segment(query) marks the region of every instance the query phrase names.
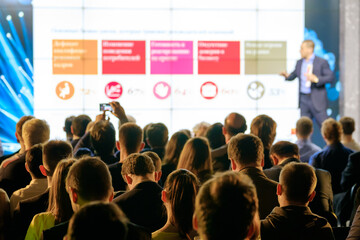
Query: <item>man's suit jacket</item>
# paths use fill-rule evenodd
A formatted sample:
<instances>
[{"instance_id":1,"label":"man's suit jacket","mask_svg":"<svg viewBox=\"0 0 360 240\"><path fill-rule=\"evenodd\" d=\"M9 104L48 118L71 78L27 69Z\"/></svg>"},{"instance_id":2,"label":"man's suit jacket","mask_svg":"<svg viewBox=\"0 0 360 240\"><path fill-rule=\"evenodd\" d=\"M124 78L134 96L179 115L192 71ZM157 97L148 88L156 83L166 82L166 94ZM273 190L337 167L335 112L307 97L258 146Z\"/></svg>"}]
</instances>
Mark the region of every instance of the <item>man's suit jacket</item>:
<instances>
[{"instance_id":1,"label":"man's suit jacket","mask_svg":"<svg viewBox=\"0 0 360 240\"><path fill-rule=\"evenodd\" d=\"M258 198L259 202L259 211L260 219L264 219L270 214L274 207L279 206L277 195L276 193L277 189L277 185L278 183L266 177L264 173L261 170L254 167L248 167L241 170L239 172L245 174L251 178L256 188Z\"/></svg>"},{"instance_id":2,"label":"man's suit jacket","mask_svg":"<svg viewBox=\"0 0 360 240\"><path fill-rule=\"evenodd\" d=\"M343 172L342 173L341 181L340 183L343 190L344 191L346 191L352 187L355 183L360 184L360 152L355 152L357 153L350 154L348 160L348 162Z\"/></svg>"},{"instance_id":3,"label":"man's suit jacket","mask_svg":"<svg viewBox=\"0 0 360 240\"><path fill-rule=\"evenodd\" d=\"M226 144L220 147L212 150L211 149L211 154L213 169L214 173L226 171L230 169L230 161L228 157L227 151L228 145Z\"/></svg>"},{"instance_id":4,"label":"man's suit jacket","mask_svg":"<svg viewBox=\"0 0 360 240\"><path fill-rule=\"evenodd\" d=\"M331 83L334 79L334 75L330 68L328 63L325 59L315 56L313 63L313 74L317 76L320 82L311 84L311 98L313 105L317 111L324 111L327 107L327 94L325 86L326 83ZM295 78L299 78L299 98L300 96L300 86L301 82L300 78L301 74L301 69L303 58L297 61L295 69L285 80L294 80ZM299 102L300 104L300 99Z\"/></svg>"},{"instance_id":5,"label":"man's suit jacket","mask_svg":"<svg viewBox=\"0 0 360 240\"><path fill-rule=\"evenodd\" d=\"M123 211L126 215L130 221L147 229L151 232L153 232L159 229L165 225L167 219L166 212L162 202L161 197L162 188L156 183L152 181L146 181L138 184L131 190L121 195L112 201L119 206Z\"/></svg>"}]
</instances>

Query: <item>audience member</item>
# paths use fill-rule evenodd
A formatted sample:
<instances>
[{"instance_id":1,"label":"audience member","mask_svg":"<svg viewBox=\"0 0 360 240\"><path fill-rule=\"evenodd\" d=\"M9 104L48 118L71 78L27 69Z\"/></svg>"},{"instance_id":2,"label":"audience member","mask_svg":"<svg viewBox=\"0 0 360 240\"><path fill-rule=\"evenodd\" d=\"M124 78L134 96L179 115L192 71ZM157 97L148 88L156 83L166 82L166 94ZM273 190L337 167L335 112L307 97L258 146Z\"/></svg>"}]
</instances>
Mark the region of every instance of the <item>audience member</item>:
<instances>
[{"instance_id":1,"label":"audience member","mask_svg":"<svg viewBox=\"0 0 360 240\"><path fill-rule=\"evenodd\" d=\"M339 122L340 122L343 132L342 130L341 142L344 146L354 151L355 152L360 151L360 145L353 139L352 135L355 130L355 122L353 118L349 117L342 117Z\"/></svg>"},{"instance_id":2,"label":"audience member","mask_svg":"<svg viewBox=\"0 0 360 240\"><path fill-rule=\"evenodd\" d=\"M149 156L151 159L154 165L155 169L155 182L159 183L160 180L162 175L161 166L161 160L159 156L154 152L148 151L149 152L145 152L144 155Z\"/></svg>"},{"instance_id":3,"label":"audience member","mask_svg":"<svg viewBox=\"0 0 360 240\"><path fill-rule=\"evenodd\" d=\"M336 225L336 218L334 217L333 200L333 195L331 181L331 175L328 171L321 169L315 169L315 173L317 178L317 182L315 190L316 192L315 198L308 204L312 212L328 219L329 223ZM300 163L299 156L299 149L297 145L287 141L279 141L271 147L270 152L270 157L272 158L274 165L272 168L264 170L264 174L269 178L273 180L278 182L281 170L288 164L293 162Z\"/></svg>"},{"instance_id":4,"label":"audience member","mask_svg":"<svg viewBox=\"0 0 360 240\"><path fill-rule=\"evenodd\" d=\"M56 140L52 140L43 145L43 165L40 166L40 169L43 175L47 177L48 189L40 195L24 200L20 201L18 205L14 211L14 226L18 239L24 239L30 223L32 219L36 214L47 211L49 203L49 195L50 189L52 185L52 178L57 165L60 161L67 158L72 157L72 148L71 144L66 141Z\"/></svg>"},{"instance_id":5,"label":"audience member","mask_svg":"<svg viewBox=\"0 0 360 240\"><path fill-rule=\"evenodd\" d=\"M222 239L232 239L236 240L249 239L258 239L260 228L260 223L258 213L258 204L255 187L247 176L233 172L226 172L218 174L213 178L205 183L201 188L196 198L194 219L193 220L194 229L198 231L201 239L213 240Z\"/></svg>"},{"instance_id":6,"label":"audience member","mask_svg":"<svg viewBox=\"0 0 360 240\"><path fill-rule=\"evenodd\" d=\"M347 191L348 190L355 184L360 184L360 152L356 152L351 154L350 153L347 164L343 172L342 173L341 180L340 184L343 191Z\"/></svg>"},{"instance_id":7,"label":"audience member","mask_svg":"<svg viewBox=\"0 0 360 240\"><path fill-rule=\"evenodd\" d=\"M349 155L354 152L353 151L343 146L340 141L342 129L340 123L339 123L333 119L329 118L322 123L321 132L324 139L327 145L323 150L317 153L310 157L309 163L316 168L324 169L330 172L332 179L332 183L333 193L336 194L342 192L340 185L341 175L347 164Z\"/></svg>"},{"instance_id":8,"label":"audience member","mask_svg":"<svg viewBox=\"0 0 360 240\"><path fill-rule=\"evenodd\" d=\"M11 236L10 233L10 201L6 193L3 189L0 189L0 240L11 239L10 236Z\"/></svg>"},{"instance_id":9,"label":"audience member","mask_svg":"<svg viewBox=\"0 0 360 240\"><path fill-rule=\"evenodd\" d=\"M201 122L195 125L193 128L194 137L205 137L205 135L207 131L210 126L210 124L206 122L202 121L204 122Z\"/></svg>"},{"instance_id":10,"label":"audience member","mask_svg":"<svg viewBox=\"0 0 360 240\"><path fill-rule=\"evenodd\" d=\"M196 175L202 184L203 183L208 180L212 176L213 172L210 149L209 144L206 138L200 137L194 137L186 142L182 151L180 155L178 164L176 169L186 169L190 171Z\"/></svg>"},{"instance_id":11,"label":"audience member","mask_svg":"<svg viewBox=\"0 0 360 240\"><path fill-rule=\"evenodd\" d=\"M239 133L243 133L246 131L247 127L245 118L240 114L234 112L232 113L231 113L226 117L224 121L224 125L222 129L223 136L225 137L225 144L217 148L211 150L212 164L213 164L214 172L217 172L226 171L230 169L230 163L227 150L228 150L228 145L227 145L230 140L232 136L234 136Z\"/></svg>"},{"instance_id":12,"label":"audience member","mask_svg":"<svg viewBox=\"0 0 360 240\"><path fill-rule=\"evenodd\" d=\"M161 228L166 222L166 217L161 199L161 193L162 189L155 181L155 168L151 158L144 154L135 153L130 155L124 160L122 168L122 174L128 185L130 191L126 192L113 200L124 212L131 222L146 228L152 232Z\"/></svg>"},{"instance_id":13,"label":"audience member","mask_svg":"<svg viewBox=\"0 0 360 240\"><path fill-rule=\"evenodd\" d=\"M276 135L276 131L277 125L275 121L270 117L266 115L260 115L256 117L255 117L252 122L250 127L250 131L252 135L258 136L261 140L263 144L264 150L264 164L263 168L266 169L272 167L273 165L270 158L269 153L271 147L275 139Z\"/></svg>"},{"instance_id":14,"label":"audience member","mask_svg":"<svg viewBox=\"0 0 360 240\"><path fill-rule=\"evenodd\" d=\"M52 179L52 187L50 188L49 199L49 203L48 207L47 212L43 212L35 215L32 220L27 231L25 239L42 239L42 233L43 231L52 227L55 225L69 220L73 213L70 200L67 194L65 183L66 178L70 168L76 160L74 159L64 159L58 163L54 172Z\"/></svg>"},{"instance_id":15,"label":"audience member","mask_svg":"<svg viewBox=\"0 0 360 240\"><path fill-rule=\"evenodd\" d=\"M63 129L66 134L66 140L70 142L73 140L73 134L71 130L72 123L75 117L76 116L70 116L66 118L65 121Z\"/></svg>"},{"instance_id":16,"label":"audience member","mask_svg":"<svg viewBox=\"0 0 360 240\"><path fill-rule=\"evenodd\" d=\"M50 130L48 125L45 120L36 119L32 119L27 121L23 124L21 136L24 146L25 152L4 161L1 165L0 170L0 188L6 191L9 197L11 197L12 193L17 190L26 186L30 183L31 177L26 170L25 165L25 153L27 151L36 144L43 143L47 142L49 140Z\"/></svg>"},{"instance_id":17,"label":"audience member","mask_svg":"<svg viewBox=\"0 0 360 240\"><path fill-rule=\"evenodd\" d=\"M311 156L317 152L321 150L321 148L311 142L311 136L313 132L313 123L311 119L309 117L303 116L297 121L296 126L296 135L297 139L296 144L298 145L300 153L300 158L301 162L305 162L308 163Z\"/></svg>"},{"instance_id":18,"label":"audience member","mask_svg":"<svg viewBox=\"0 0 360 240\"><path fill-rule=\"evenodd\" d=\"M233 137L231 139L228 146L228 152L231 163L232 170L238 172L242 173L249 176L252 180L256 188L258 194L259 204L259 211L260 219L264 219L272 210L276 206L278 206L276 191L277 182L274 181L266 177L262 170L262 166L264 165L264 154L263 145L261 141L257 136L245 134L240 133Z\"/></svg>"},{"instance_id":19,"label":"audience member","mask_svg":"<svg viewBox=\"0 0 360 240\"><path fill-rule=\"evenodd\" d=\"M81 137L85 134L87 126L91 121L91 118L87 115L83 114L74 118L71 125L71 132L73 135L73 137L71 143L72 147L75 149L76 144L77 144Z\"/></svg>"},{"instance_id":20,"label":"audience member","mask_svg":"<svg viewBox=\"0 0 360 240\"><path fill-rule=\"evenodd\" d=\"M205 137L208 139L209 143L211 149L215 149L220 147L226 144L225 140L225 136L223 134L223 124L219 122L209 126L209 127L206 132Z\"/></svg>"},{"instance_id":21,"label":"audience member","mask_svg":"<svg viewBox=\"0 0 360 240\"><path fill-rule=\"evenodd\" d=\"M170 240L185 239L192 240L197 232L193 230L192 221L195 205L195 200L200 184L195 175L189 171L184 169L180 169L171 173L165 183L164 189L162 192L162 201L163 201L167 211L167 222L162 228L152 234L152 239L157 240L167 239Z\"/></svg>"},{"instance_id":22,"label":"audience member","mask_svg":"<svg viewBox=\"0 0 360 240\"><path fill-rule=\"evenodd\" d=\"M162 165L162 169L161 184L164 184L168 175L175 170L176 170L181 152L182 151L185 144L189 139L190 137L186 135L183 131L179 131L175 133L174 133L167 144L165 150L164 160L164 164Z\"/></svg>"},{"instance_id":23,"label":"audience member","mask_svg":"<svg viewBox=\"0 0 360 240\"><path fill-rule=\"evenodd\" d=\"M132 153L139 153L144 146L144 144L142 141L143 131L139 126L134 123L125 123L120 127L119 132L119 141L115 144L120 152L120 161L116 163L109 166L109 170L111 174L112 178L112 184L115 191L125 191L127 186L127 185L122 176L122 168L124 160Z\"/></svg>"},{"instance_id":24,"label":"audience member","mask_svg":"<svg viewBox=\"0 0 360 240\"><path fill-rule=\"evenodd\" d=\"M125 215L116 205L111 203L97 202L87 204L76 212L70 221L69 226L67 233L66 240L76 240L83 239L90 240L107 239L111 239L126 240L128 232L128 221Z\"/></svg>"},{"instance_id":25,"label":"audience member","mask_svg":"<svg viewBox=\"0 0 360 240\"><path fill-rule=\"evenodd\" d=\"M13 211L20 201L36 196L46 191L48 187L47 178L42 174L40 170L40 166L43 165L42 157L43 147L41 144L35 144L30 150L26 152L25 159L26 162L25 165L26 170L28 171L31 177L31 182L24 188L18 190L13 193L10 199L10 209L12 215Z\"/></svg>"},{"instance_id":26,"label":"audience member","mask_svg":"<svg viewBox=\"0 0 360 240\"><path fill-rule=\"evenodd\" d=\"M154 123L148 123L143 129L143 139L144 145L145 143L144 149L149 149L151 148L148 143L146 139L147 139L147 135L146 132L147 130L151 125L152 124Z\"/></svg>"},{"instance_id":27,"label":"audience member","mask_svg":"<svg viewBox=\"0 0 360 240\"><path fill-rule=\"evenodd\" d=\"M360 206L359 206L356 211L356 213L353 221L348 235L346 239L347 240L356 240L360 239Z\"/></svg>"},{"instance_id":28,"label":"audience member","mask_svg":"<svg viewBox=\"0 0 360 240\"><path fill-rule=\"evenodd\" d=\"M261 238L265 240L268 239L317 239L334 239L331 226L326 219L312 213L308 205L315 196L316 176L312 167L304 163L289 163L282 169L280 176L280 182L277 186L277 193L280 205L280 207L276 207L266 218L267 219L261 221Z\"/></svg>"},{"instance_id":29,"label":"audience member","mask_svg":"<svg viewBox=\"0 0 360 240\"><path fill-rule=\"evenodd\" d=\"M141 152L152 151L156 153L157 153L159 157L163 160L165 152L165 147L168 141L168 130L166 126L162 123L154 123L149 126L148 127L146 131L146 136L147 136L146 140L150 148L146 149L142 149L144 150Z\"/></svg>"}]
</instances>

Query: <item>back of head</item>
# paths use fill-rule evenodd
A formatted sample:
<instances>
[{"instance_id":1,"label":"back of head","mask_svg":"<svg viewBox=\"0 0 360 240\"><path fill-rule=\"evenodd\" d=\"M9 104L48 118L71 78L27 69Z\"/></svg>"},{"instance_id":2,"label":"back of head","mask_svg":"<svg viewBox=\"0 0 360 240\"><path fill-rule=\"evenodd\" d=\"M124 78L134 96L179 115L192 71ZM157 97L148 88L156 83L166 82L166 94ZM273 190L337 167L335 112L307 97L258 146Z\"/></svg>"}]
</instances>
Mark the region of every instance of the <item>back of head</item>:
<instances>
[{"instance_id":1,"label":"back of head","mask_svg":"<svg viewBox=\"0 0 360 240\"><path fill-rule=\"evenodd\" d=\"M256 117L252 120L251 127L250 126L251 133L259 137L261 140L265 149L270 149L275 139L276 135L276 129L277 125L275 121L270 117L266 115L260 115Z\"/></svg>"},{"instance_id":2,"label":"back of head","mask_svg":"<svg viewBox=\"0 0 360 240\"><path fill-rule=\"evenodd\" d=\"M301 137L304 138L308 138L312 132L313 130L313 125L312 121L309 117L305 117L305 116L299 119L296 124L296 134Z\"/></svg>"},{"instance_id":3,"label":"back of head","mask_svg":"<svg viewBox=\"0 0 360 240\"><path fill-rule=\"evenodd\" d=\"M24 116L20 118L16 125L16 133L20 141L21 139L22 141L22 128L26 121L30 120L35 118L32 116Z\"/></svg>"},{"instance_id":4,"label":"back of head","mask_svg":"<svg viewBox=\"0 0 360 240\"><path fill-rule=\"evenodd\" d=\"M24 141L25 147L27 149L31 148L34 144L44 143L48 141L50 136L50 130L49 126L45 120L35 119L35 118L27 121L23 124L22 131L22 137Z\"/></svg>"},{"instance_id":5,"label":"back of head","mask_svg":"<svg viewBox=\"0 0 360 240\"><path fill-rule=\"evenodd\" d=\"M281 186L286 198L289 202L305 204L309 201L309 198L316 186L317 180L314 169L309 165L305 163L299 163L291 162L293 163L286 164L280 173L279 182Z\"/></svg>"},{"instance_id":6,"label":"back of head","mask_svg":"<svg viewBox=\"0 0 360 240\"><path fill-rule=\"evenodd\" d=\"M64 130L67 134L72 134L71 132L71 128L73 120L74 120L75 116L70 116L65 119Z\"/></svg>"},{"instance_id":7,"label":"back of head","mask_svg":"<svg viewBox=\"0 0 360 240\"><path fill-rule=\"evenodd\" d=\"M249 134L244 134L240 133L233 137L231 139L228 145L228 156L234 161L238 164L245 166L261 166L261 163L264 157L263 145L259 137Z\"/></svg>"},{"instance_id":8,"label":"back of head","mask_svg":"<svg viewBox=\"0 0 360 240\"><path fill-rule=\"evenodd\" d=\"M328 118L322 123L321 132L324 138L331 144L335 143L340 142L341 135L342 133L342 129L340 123L335 120L331 118Z\"/></svg>"},{"instance_id":9,"label":"back of head","mask_svg":"<svg viewBox=\"0 0 360 240\"><path fill-rule=\"evenodd\" d=\"M342 117L339 122L340 122L341 126L342 126L343 134L348 135L352 135L352 134L355 130L355 122L353 118L349 117Z\"/></svg>"},{"instance_id":10,"label":"back of head","mask_svg":"<svg viewBox=\"0 0 360 240\"><path fill-rule=\"evenodd\" d=\"M166 201L170 204L171 208L171 217L170 221L178 230L181 237L189 239L189 234L193 228L192 223L192 219L195 207L195 199L200 185L199 181L195 175L189 171L184 169L176 170L169 175L164 185L164 190L166 193Z\"/></svg>"},{"instance_id":11,"label":"back of head","mask_svg":"<svg viewBox=\"0 0 360 240\"><path fill-rule=\"evenodd\" d=\"M197 124L193 127L193 132L195 137L204 137L208 128L210 127L210 124L206 122L201 122Z\"/></svg>"},{"instance_id":12,"label":"back of head","mask_svg":"<svg viewBox=\"0 0 360 240\"><path fill-rule=\"evenodd\" d=\"M131 174L137 176L145 176L148 174L154 173L155 171L155 167L151 158L148 156L144 154L136 153L134 153L130 155L124 160L122 167L122 175L127 175Z\"/></svg>"},{"instance_id":13,"label":"back of head","mask_svg":"<svg viewBox=\"0 0 360 240\"><path fill-rule=\"evenodd\" d=\"M106 155L113 154L115 147L115 141L116 143L115 134L115 130L113 125L109 121L101 120L103 121L96 122L92 129L91 130L90 135L91 143L97 155Z\"/></svg>"},{"instance_id":14,"label":"back of head","mask_svg":"<svg viewBox=\"0 0 360 240\"><path fill-rule=\"evenodd\" d=\"M124 123L119 129L119 142L121 147L121 151L125 151L128 154L135 153L139 151L140 150L140 146L143 140L143 132L142 130L137 124L133 123Z\"/></svg>"},{"instance_id":15,"label":"back of head","mask_svg":"<svg viewBox=\"0 0 360 240\"><path fill-rule=\"evenodd\" d=\"M246 176L242 174L234 172L225 172L215 176L215 177L208 181L201 187L196 199L195 214L198 226L198 231L202 239L212 240L213 239L245 239L248 235L251 225L256 221L258 222L258 202L255 188L251 180ZM258 231L258 224L255 230L257 237Z\"/></svg>"},{"instance_id":16,"label":"back of head","mask_svg":"<svg viewBox=\"0 0 360 240\"><path fill-rule=\"evenodd\" d=\"M43 151L43 164L47 172L47 176L52 176L58 163L62 160L66 158L72 157L73 151L71 144L65 141L59 140L53 140L44 144Z\"/></svg>"},{"instance_id":17,"label":"back of head","mask_svg":"<svg viewBox=\"0 0 360 240\"><path fill-rule=\"evenodd\" d=\"M66 183L67 189L71 188L76 191L81 198L86 202L95 201L104 201L108 200L111 195L113 191L112 184L112 179L108 168L106 164L97 157L88 157L86 156L74 163L70 170L66 179Z\"/></svg>"},{"instance_id":18,"label":"back of head","mask_svg":"<svg viewBox=\"0 0 360 240\"><path fill-rule=\"evenodd\" d=\"M155 152L147 151L149 152L144 152L143 154L151 158L151 159L153 163L155 168L155 172L157 172L161 171L161 160L159 156Z\"/></svg>"},{"instance_id":19,"label":"back of head","mask_svg":"<svg viewBox=\"0 0 360 240\"><path fill-rule=\"evenodd\" d=\"M225 138L222 131L223 125L220 123L215 123L209 127L205 135L209 142L211 149L219 148L220 147L226 144L225 139Z\"/></svg>"},{"instance_id":20,"label":"back of head","mask_svg":"<svg viewBox=\"0 0 360 240\"><path fill-rule=\"evenodd\" d=\"M196 175L204 170L208 170L212 172L213 169L212 164L209 144L206 138L200 137L196 137L187 141L181 153L177 167L177 169L186 169L192 172Z\"/></svg>"},{"instance_id":21,"label":"back of head","mask_svg":"<svg viewBox=\"0 0 360 240\"><path fill-rule=\"evenodd\" d=\"M67 239L72 240L81 240L85 239L89 240L94 239L113 239L116 235L116 239L123 240L127 239L127 234L128 230L127 225L128 221L124 213L116 205L112 203L95 202L87 204L74 214L70 221L67 234Z\"/></svg>"},{"instance_id":22,"label":"back of head","mask_svg":"<svg viewBox=\"0 0 360 240\"><path fill-rule=\"evenodd\" d=\"M187 134L182 131L180 131L173 134L166 146L164 158L164 162L173 164L176 166L178 163L179 158L185 144L188 140L190 138Z\"/></svg>"},{"instance_id":23,"label":"back of head","mask_svg":"<svg viewBox=\"0 0 360 240\"><path fill-rule=\"evenodd\" d=\"M166 126L162 123L153 123L147 128L146 133L148 142L151 148L164 148L168 140L168 130Z\"/></svg>"},{"instance_id":24,"label":"back of head","mask_svg":"<svg viewBox=\"0 0 360 240\"><path fill-rule=\"evenodd\" d=\"M60 223L69 220L73 213L71 202L67 193L66 186L66 178L68 174L70 167L75 163L75 159L69 158L60 161L57 166L54 172L52 180L52 185L50 189L48 211L50 211L55 218L55 224Z\"/></svg>"},{"instance_id":25,"label":"back of head","mask_svg":"<svg viewBox=\"0 0 360 240\"><path fill-rule=\"evenodd\" d=\"M299 149L297 145L288 141L279 141L272 146L270 150L270 155L274 155L273 154L277 155L280 159L298 157L299 155Z\"/></svg>"},{"instance_id":26,"label":"back of head","mask_svg":"<svg viewBox=\"0 0 360 240\"><path fill-rule=\"evenodd\" d=\"M83 114L78 116L73 119L72 124L73 134L79 137L81 137L85 134L88 123L92 122L91 121L91 118L88 116Z\"/></svg>"},{"instance_id":27,"label":"back of head","mask_svg":"<svg viewBox=\"0 0 360 240\"><path fill-rule=\"evenodd\" d=\"M41 172L40 170L40 166L43 165L43 148L42 144L35 144L31 149L26 152L25 158L26 164L29 170L33 177L38 178L36 179L44 178L44 176Z\"/></svg>"},{"instance_id":28,"label":"back of head","mask_svg":"<svg viewBox=\"0 0 360 240\"><path fill-rule=\"evenodd\" d=\"M227 133L231 136L233 136L239 133L243 133L246 131L247 127L245 118L240 114L238 113L232 112L234 113L230 113L225 119L224 123L224 127Z\"/></svg>"}]
</instances>

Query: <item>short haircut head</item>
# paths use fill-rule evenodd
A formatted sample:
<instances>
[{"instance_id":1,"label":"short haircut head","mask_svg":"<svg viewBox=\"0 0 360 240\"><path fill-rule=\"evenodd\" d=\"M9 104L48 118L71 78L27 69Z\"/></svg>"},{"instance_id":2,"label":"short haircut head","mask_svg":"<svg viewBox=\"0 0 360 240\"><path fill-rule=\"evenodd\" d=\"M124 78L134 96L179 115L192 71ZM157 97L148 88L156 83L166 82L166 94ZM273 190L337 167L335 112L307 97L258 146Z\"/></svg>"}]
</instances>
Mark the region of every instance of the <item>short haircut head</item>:
<instances>
[{"instance_id":1,"label":"short haircut head","mask_svg":"<svg viewBox=\"0 0 360 240\"><path fill-rule=\"evenodd\" d=\"M115 136L116 134L113 124L108 121L102 120L103 121L96 122L90 132L90 135L91 143L93 147L98 155L104 155L113 154L115 148L116 138Z\"/></svg>"},{"instance_id":2,"label":"short haircut head","mask_svg":"<svg viewBox=\"0 0 360 240\"><path fill-rule=\"evenodd\" d=\"M220 147L226 144L225 139L222 128L223 128L223 124L219 123L215 123L208 128L206 133L205 135L209 142L211 149L215 149Z\"/></svg>"},{"instance_id":3,"label":"short haircut head","mask_svg":"<svg viewBox=\"0 0 360 240\"><path fill-rule=\"evenodd\" d=\"M355 122L353 118L349 117L342 117L339 122L340 122L341 126L342 124L343 133L347 135L351 135L355 130Z\"/></svg>"},{"instance_id":4,"label":"short haircut head","mask_svg":"<svg viewBox=\"0 0 360 240\"><path fill-rule=\"evenodd\" d=\"M187 141L181 153L177 167L177 169L186 169L192 172L197 176L202 171L207 170L212 172L213 169L209 144L207 139L202 137L196 137Z\"/></svg>"},{"instance_id":5,"label":"short haircut head","mask_svg":"<svg viewBox=\"0 0 360 240\"><path fill-rule=\"evenodd\" d=\"M296 126L296 133L300 136L305 138L309 137L313 130L313 123L311 119L309 117L303 116L297 121Z\"/></svg>"},{"instance_id":6,"label":"short haircut head","mask_svg":"<svg viewBox=\"0 0 360 240\"><path fill-rule=\"evenodd\" d=\"M251 134L241 134L241 133L231 138L231 139L228 145L228 156L237 163L243 165L255 165L260 166L262 161L264 157L264 152L263 145L259 137Z\"/></svg>"},{"instance_id":7,"label":"short haircut head","mask_svg":"<svg viewBox=\"0 0 360 240\"><path fill-rule=\"evenodd\" d=\"M230 113L225 119L224 123L224 127L227 132L230 136L233 136L239 133L244 133L246 130L247 129L246 120L241 114L233 112L234 113Z\"/></svg>"},{"instance_id":8,"label":"short haircut head","mask_svg":"<svg viewBox=\"0 0 360 240\"><path fill-rule=\"evenodd\" d=\"M87 115L83 114L74 118L72 122L73 134L77 136L81 137L85 134L86 130L86 128L89 122L91 122L91 118Z\"/></svg>"},{"instance_id":9,"label":"short haircut head","mask_svg":"<svg viewBox=\"0 0 360 240\"><path fill-rule=\"evenodd\" d=\"M25 122L22 128L22 136L26 148L29 148L35 144L44 143L48 141L50 136L50 130L49 126L45 120L42 120L34 118Z\"/></svg>"},{"instance_id":10,"label":"short haircut head","mask_svg":"<svg viewBox=\"0 0 360 240\"><path fill-rule=\"evenodd\" d=\"M24 116L20 118L16 125L16 131L18 138L20 138L22 141L22 128L25 122L29 120L34 119L34 117L32 116Z\"/></svg>"},{"instance_id":11,"label":"short haircut head","mask_svg":"<svg viewBox=\"0 0 360 240\"><path fill-rule=\"evenodd\" d=\"M132 153L134 154L131 154L124 160L121 171L122 175L128 175L130 174L138 176L146 176L147 174L154 173L155 171L155 167L153 162L151 158L148 156L144 154L136 153Z\"/></svg>"},{"instance_id":12,"label":"short haircut head","mask_svg":"<svg viewBox=\"0 0 360 240\"><path fill-rule=\"evenodd\" d=\"M64 130L66 133L71 134L71 129L72 123L75 117L76 116L70 116L65 119Z\"/></svg>"},{"instance_id":13,"label":"short haircut head","mask_svg":"<svg viewBox=\"0 0 360 240\"><path fill-rule=\"evenodd\" d=\"M172 135L169 141L166 146L164 157L164 163L169 163L174 165L177 166L180 155L186 142L188 141L190 137L183 131L178 131Z\"/></svg>"},{"instance_id":14,"label":"short haircut head","mask_svg":"<svg viewBox=\"0 0 360 240\"><path fill-rule=\"evenodd\" d=\"M256 190L250 178L242 174L234 172L224 172L207 181L201 188L196 198L195 214L198 224L198 231L201 237L208 240L219 239L245 239L254 220L258 211L258 203Z\"/></svg>"},{"instance_id":15,"label":"short haircut head","mask_svg":"<svg viewBox=\"0 0 360 240\"><path fill-rule=\"evenodd\" d=\"M44 176L41 172L39 167L41 166L39 165L43 165L43 148L42 144L35 144L31 149L26 152L25 159L27 165L29 170L34 177L38 179L43 178L44 178Z\"/></svg>"},{"instance_id":16,"label":"short haircut head","mask_svg":"<svg viewBox=\"0 0 360 240\"><path fill-rule=\"evenodd\" d=\"M271 146L275 139L276 135L276 129L277 125L275 121L270 117L266 115L260 115L256 117L252 120L251 127L250 126L251 133L259 137L261 140L265 149L270 149Z\"/></svg>"},{"instance_id":17,"label":"short haircut head","mask_svg":"<svg viewBox=\"0 0 360 240\"><path fill-rule=\"evenodd\" d=\"M113 239L116 235L116 239L123 240L127 239L127 235L128 229L127 225L128 221L125 215L118 206L112 203L94 202L85 205L76 212L71 219L69 225L67 235L67 239L71 240L88 239Z\"/></svg>"},{"instance_id":18,"label":"short haircut head","mask_svg":"<svg viewBox=\"0 0 360 240\"><path fill-rule=\"evenodd\" d=\"M303 43L308 47L314 49L315 48L315 44L312 40L308 39L306 40L304 40Z\"/></svg>"},{"instance_id":19,"label":"short haircut head","mask_svg":"<svg viewBox=\"0 0 360 240\"><path fill-rule=\"evenodd\" d=\"M286 164L280 173L279 182L285 195L287 200L293 202L307 203L311 194L315 189L317 180L314 169L309 165L305 163L299 163L291 162L293 163Z\"/></svg>"},{"instance_id":20,"label":"short haircut head","mask_svg":"<svg viewBox=\"0 0 360 240\"><path fill-rule=\"evenodd\" d=\"M112 179L109 170L107 166L100 158L96 157L88 157L86 156L77 161L70 169L66 181L67 190L69 190L69 187L75 190L79 195L83 199L88 202L93 201L103 201L109 198L113 191L112 183Z\"/></svg>"},{"instance_id":21,"label":"short haircut head","mask_svg":"<svg viewBox=\"0 0 360 240\"><path fill-rule=\"evenodd\" d=\"M166 144L168 140L168 130L166 126L162 123L153 123L147 128L146 133L149 144L152 148L161 147L165 147Z\"/></svg>"},{"instance_id":22,"label":"short haircut head","mask_svg":"<svg viewBox=\"0 0 360 240\"><path fill-rule=\"evenodd\" d=\"M72 157L73 151L73 149L70 143L66 141L58 140L53 140L44 144L43 151L43 164L46 169L47 173L48 176L52 176L58 163L62 160L67 158Z\"/></svg>"},{"instance_id":23,"label":"short haircut head","mask_svg":"<svg viewBox=\"0 0 360 240\"><path fill-rule=\"evenodd\" d=\"M146 151L148 152L144 152L143 154L149 156L153 162L155 169L156 173L157 172L161 171L161 167L162 163L160 158L157 153L150 151Z\"/></svg>"},{"instance_id":24,"label":"short haircut head","mask_svg":"<svg viewBox=\"0 0 360 240\"><path fill-rule=\"evenodd\" d=\"M141 143L142 143L143 139L143 131L137 124L133 123L124 123L119 129L119 142L121 147L126 149L121 149L121 151L125 151L128 154L135 153L139 151Z\"/></svg>"},{"instance_id":25,"label":"short haircut head","mask_svg":"<svg viewBox=\"0 0 360 240\"><path fill-rule=\"evenodd\" d=\"M279 141L272 146L270 150L270 155L274 154L281 158L291 158L299 155L299 149L297 145L288 141Z\"/></svg>"},{"instance_id":26,"label":"short haircut head","mask_svg":"<svg viewBox=\"0 0 360 240\"><path fill-rule=\"evenodd\" d=\"M340 142L340 140L342 132L342 128L339 122L331 118L328 118L322 123L321 132L324 137L331 143L335 143Z\"/></svg>"}]
</instances>

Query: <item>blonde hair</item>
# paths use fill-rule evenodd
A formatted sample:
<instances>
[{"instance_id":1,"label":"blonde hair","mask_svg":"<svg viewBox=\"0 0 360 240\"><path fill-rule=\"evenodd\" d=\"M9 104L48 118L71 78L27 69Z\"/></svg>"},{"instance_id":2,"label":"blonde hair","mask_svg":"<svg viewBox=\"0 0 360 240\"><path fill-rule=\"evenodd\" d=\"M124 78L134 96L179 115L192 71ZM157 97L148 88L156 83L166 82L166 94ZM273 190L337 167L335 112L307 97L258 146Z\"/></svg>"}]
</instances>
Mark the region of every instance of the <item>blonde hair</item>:
<instances>
[{"instance_id":1,"label":"blonde hair","mask_svg":"<svg viewBox=\"0 0 360 240\"><path fill-rule=\"evenodd\" d=\"M331 143L335 143L340 142L340 140L342 132L342 128L340 123L335 120L331 118L328 118L322 123L321 132L323 136L327 140Z\"/></svg>"},{"instance_id":2,"label":"blonde hair","mask_svg":"<svg viewBox=\"0 0 360 240\"><path fill-rule=\"evenodd\" d=\"M29 148L35 144L44 143L49 140L50 136L50 130L49 126L45 120L41 120L36 118L26 121L22 128L22 136L26 148Z\"/></svg>"}]
</instances>

